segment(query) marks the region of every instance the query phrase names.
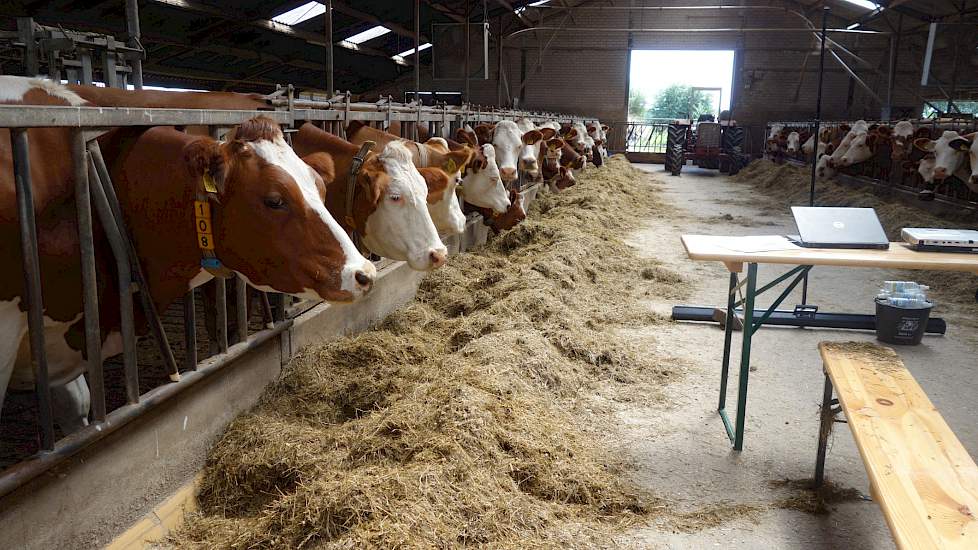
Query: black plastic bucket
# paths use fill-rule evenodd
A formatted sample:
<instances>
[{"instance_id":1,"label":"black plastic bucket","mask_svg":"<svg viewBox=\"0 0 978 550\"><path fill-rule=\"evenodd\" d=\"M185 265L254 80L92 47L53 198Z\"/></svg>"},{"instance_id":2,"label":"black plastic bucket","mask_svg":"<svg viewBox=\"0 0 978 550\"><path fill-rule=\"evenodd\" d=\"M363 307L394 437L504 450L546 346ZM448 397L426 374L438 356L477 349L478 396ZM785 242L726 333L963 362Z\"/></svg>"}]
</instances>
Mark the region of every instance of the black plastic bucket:
<instances>
[{"instance_id":1,"label":"black plastic bucket","mask_svg":"<svg viewBox=\"0 0 978 550\"><path fill-rule=\"evenodd\" d=\"M876 299L876 331L878 340L887 343L899 345L918 345L923 338L932 307L920 308L903 308L890 305Z\"/></svg>"}]
</instances>

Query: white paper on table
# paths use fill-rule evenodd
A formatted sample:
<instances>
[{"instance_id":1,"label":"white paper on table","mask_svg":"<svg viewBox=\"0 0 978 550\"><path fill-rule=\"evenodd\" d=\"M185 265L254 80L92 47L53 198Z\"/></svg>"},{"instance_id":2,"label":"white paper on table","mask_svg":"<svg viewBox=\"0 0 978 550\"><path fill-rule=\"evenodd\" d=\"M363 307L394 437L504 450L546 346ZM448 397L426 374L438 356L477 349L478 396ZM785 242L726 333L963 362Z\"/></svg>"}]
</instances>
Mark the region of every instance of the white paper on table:
<instances>
[{"instance_id":1,"label":"white paper on table","mask_svg":"<svg viewBox=\"0 0 978 550\"><path fill-rule=\"evenodd\" d=\"M760 236L718 237L714 237L713 244L722 248L737 252L750 253L790 250L802 248L781 235L760 235Z\"/></svg>"}]
</instances>

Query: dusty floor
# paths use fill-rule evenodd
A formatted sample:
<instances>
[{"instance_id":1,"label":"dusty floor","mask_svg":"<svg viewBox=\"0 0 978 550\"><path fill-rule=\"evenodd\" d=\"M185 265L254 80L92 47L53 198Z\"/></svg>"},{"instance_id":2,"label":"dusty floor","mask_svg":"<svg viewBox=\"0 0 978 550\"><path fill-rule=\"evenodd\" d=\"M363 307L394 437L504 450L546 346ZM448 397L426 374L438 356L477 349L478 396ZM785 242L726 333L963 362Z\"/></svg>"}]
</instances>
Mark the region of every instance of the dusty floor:
<instances>
[{"instance_id":1,"label":"dusty floor","mask_svg":"<svg viewBox=\"0 0 978 550\"><path fill-rule=\"evenodd\" d=\"M798 494L782 482L812 477L823 378L816 345L821 340L874 340L873 333L824 329L766 328L755 335L744 452L732 452L716 410L723 332L713 324L672 323L654 328L654 342L671 342L666 352L689 359L688 373L667 390L672 402L665 405L648 404L620 410L623 446L639 466L634 475L641 485L694 511L717 502L716 512L695 523L716 526L689 532L663 523L632 531L616 543L655 548L893 548L892 539L877 505L867 497L832 505L830 514L816 515L779 507L778 501ZM686 259L679 238L681 233L732 234L786 234L794 228L789 212L774 217L751 205L749 191L714 172L687 167L680 178L667 176L658 165L645 166L662 184L663 196L681 210L678 217L648 219L648 227L630 236L631 243L687 277L696 286L689 304L714 306L724 301L728 274L721 264L696 263ZM899 348L899 354L973 457L978 455L978 424L972 419L977 385L974 373L978 343L974 329L962 327L953 320L978 313L978 307L972 305L942 305L940 313L950 322L947 336L927 336L921 346ZM874 269L857 270L824 267L814 269L809 299L825 311L871 313L877 285L883 280L904 277L906 273ZM827 463L827 479L868 496L866 473L847 427L839 424L831 437ZM784 267L760 266L759 281L766 281L784 271ZM733 364L728 410L734 412L737 363ZM668 315L673 302L652 302L652 308ZM759 306L765 306L775 296L763 295ZM800 302L799 291L784 306ZM739 338L735 332L735 349L739 351Z\"/></svg>"}]
</instances>

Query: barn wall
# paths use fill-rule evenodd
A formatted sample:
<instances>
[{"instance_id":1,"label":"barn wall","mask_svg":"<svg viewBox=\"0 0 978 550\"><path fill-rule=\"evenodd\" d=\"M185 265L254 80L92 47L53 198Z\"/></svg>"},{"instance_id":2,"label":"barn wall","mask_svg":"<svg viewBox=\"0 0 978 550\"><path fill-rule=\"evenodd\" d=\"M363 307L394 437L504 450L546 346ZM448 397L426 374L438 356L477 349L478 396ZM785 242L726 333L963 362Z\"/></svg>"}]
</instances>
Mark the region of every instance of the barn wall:
<instances>
[{"instance_id":1,"label":"barn wall","mask_svg":"<svg viewBox=\"0 0 978 550\"><path fill-rule=\"evenodd\" d=\"M799 28L794 32L764 33L631 33L633 49L731 49L736 50L733 115L742 124L762 127L767 121L808 119L814 117L819 55L809 55L805 65L806 52L816 53L817 45L811 33L803 30L802 20L786 12L690 11L577 11L574 16L577 23L567 20L566 27L673 28L727 28L756 27ZM559 32L547 49L542 64L538 63L539 53L553 35L550 31L537 31L509 39L504 48L504 69L511 98L520 97L520 107L595 116L605 121L620 121L626 118L629 35L623 32ZM880 118L882 106L856 84L831 56L827 56L823 95L823 120ZM885 101L890 41L885 36L834 34L829 36L865 59L872 68L863 66L843 55L843 59ZM904 39L898 55L898 83L919 91L920 35ZM495 105L497 94L495 75L496 53L491 49L492 81L471 80L471 102ZM892 101L895 108L906 107L918 114L922 102L897 86ZM461 81L433 80L425 74L422 87L443 90L461 90ZM559 26L565 17L558 13L548 18L542 25ZM697 70L693 67L650 67L646 70L666 71ZM703 3L663 0L658 5L695 5ZM830 18L829 27L845 27L843 20ZM526 87L520 91L520 79L525 65ZM413 78L397 84L413 89ZM628 0L617 0L615 5L628 6ZM509 23L508 32L521 27Z\"/></svg>"}]
</instances>

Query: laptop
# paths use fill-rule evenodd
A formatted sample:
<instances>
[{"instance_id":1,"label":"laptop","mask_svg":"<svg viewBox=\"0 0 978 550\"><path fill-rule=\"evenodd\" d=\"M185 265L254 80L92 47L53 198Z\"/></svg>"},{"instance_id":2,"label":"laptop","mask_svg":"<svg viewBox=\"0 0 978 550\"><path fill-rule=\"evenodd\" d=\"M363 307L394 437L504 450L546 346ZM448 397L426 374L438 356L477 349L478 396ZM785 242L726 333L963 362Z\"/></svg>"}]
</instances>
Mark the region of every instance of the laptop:
<instances>
[{"instance_id":1,"label":"laptop","mask_svg":"<svg viewBox=\"0 0 978 550\"><path fill-rule=\"evenodd\" d=\"M870 208L824 207L796 207L791 208L799 234L795 241L800 246L814 248L881 249L888 249L889 241L874 209Z\"/></svg>"},{"instance_id":2,"label":"laptop","mask_svg":"<svg viewBox=\"0 0 978 550\"><path fill-rule=\"evenodd\" d=\"M904 228L901 232L901 237L916 250L955 252L978 252L978 231L972 230L928 228Z\"/></svg>"}]
</instances>

